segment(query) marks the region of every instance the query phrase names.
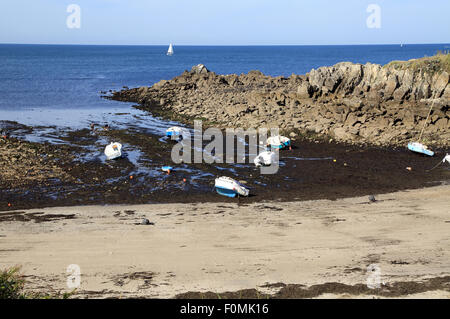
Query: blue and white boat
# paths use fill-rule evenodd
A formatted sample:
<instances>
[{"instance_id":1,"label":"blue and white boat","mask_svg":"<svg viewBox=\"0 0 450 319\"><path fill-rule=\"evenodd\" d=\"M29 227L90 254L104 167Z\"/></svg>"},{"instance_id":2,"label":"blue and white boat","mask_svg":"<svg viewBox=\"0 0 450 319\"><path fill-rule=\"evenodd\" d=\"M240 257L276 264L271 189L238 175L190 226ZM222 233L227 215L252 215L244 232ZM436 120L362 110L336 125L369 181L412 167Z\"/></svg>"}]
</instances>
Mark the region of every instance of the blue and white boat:
<instances>
[{"instance_id":1,"label":"blue and white boat","mask_svg":"<svg viewBox=\"0 0 450 319\"><path fill-rule=\"evenodd\" d=\"M237 181L229 177L223 176L222 177L216 178L215 181L215 187L218 194L229 197L244 196L246 196L245 197L249 195L249 190Z\"/></svg>"},{"instance_id":2,"label":"blue and white boat","mask_svg":"<svg viewBox=\"0 0 450 319\"><path fill-rule=\"evenodd\" d=\"M410 142L408 145L408 149L412 151L430 156L434 156L434 152L428 149L428 147L418 142Z\"/></svg>"},{"instance_id":3,"label":"blue and white boat","mask_svg":"<svg viewBox=\"0 0 450 319\"><path fill-rule=\"evenodd\" d=\"M173 169L173 167L171 166L164 166L160 169L163 169L161 170L167 173L170 174L170 173Z\"/></svg>"},{"instance_id":4,"label":"blue and white boat","mask_svg":"<svg viewBox=\"0 0 450 319\"><path fill-rule=\"evenodd\" d=\"M181 127L173 126L175 127L171 127L166 130L166 136L171 138L173 140L179 141L183 139L185 133L185 129Z\"/></svg>"},{"instance_id":5,"label":"blue and white boat","mask_svg":"<svg viewBox=\"0 0 450 319\"><path fill-rule=\"evenodd\" d=\"M291 145L291 140L288 138L287 137L278 135L279 136L272 136L267 139L267 145L269 145L273 148L283 149L285 148L289 148Z\"/></svg>"}]
</instances>

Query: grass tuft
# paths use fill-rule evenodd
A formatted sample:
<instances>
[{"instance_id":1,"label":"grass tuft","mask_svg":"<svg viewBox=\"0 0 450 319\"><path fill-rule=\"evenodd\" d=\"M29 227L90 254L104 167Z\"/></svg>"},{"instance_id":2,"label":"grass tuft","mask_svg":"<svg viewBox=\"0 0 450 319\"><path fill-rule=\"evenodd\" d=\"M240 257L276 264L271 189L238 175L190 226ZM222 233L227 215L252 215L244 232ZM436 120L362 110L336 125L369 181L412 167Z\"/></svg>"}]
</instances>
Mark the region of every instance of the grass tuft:
<instances>
[{"instance_id":1,"label":"grass tuft","mask_svg":"<svg viewBox=\"0 0 450 319\"><path fill-rule=\"evenodd\" d=\"M26 292L24 288L25 284L25 281L23 277L20 273L20 267L16 266L5 270L0 270L0 299L67 299L73 295L75 291L67 293L52 295L41 293Z\"/></svg>"},{"instance_id":2,"label":"grass tuft","mask_svg":"<svg viewBox=\"0 0 450 319\"><path fill-rule=\"evenodd\" d=\"M19 273L20 267L12 267L12 268L0 271L0 299L26 299L26 295L23 293L25 281Z\"/></svg>"},{"instance_id":3,"label":"grass tuft","mask_svg":"<svg viewBox=\"0 0 450 319\"><path fill-rule=\"evenodd\" d=\"M429 57L425 57L418 59L414 59L407 61L393 61L383 66L389 68L391 67L397 70L404 70L408 69L415 72L432 73L430 74L439 73L445 71L450 74L450 51L439 51L433 56Z\"/></svg>"}]
</instances>

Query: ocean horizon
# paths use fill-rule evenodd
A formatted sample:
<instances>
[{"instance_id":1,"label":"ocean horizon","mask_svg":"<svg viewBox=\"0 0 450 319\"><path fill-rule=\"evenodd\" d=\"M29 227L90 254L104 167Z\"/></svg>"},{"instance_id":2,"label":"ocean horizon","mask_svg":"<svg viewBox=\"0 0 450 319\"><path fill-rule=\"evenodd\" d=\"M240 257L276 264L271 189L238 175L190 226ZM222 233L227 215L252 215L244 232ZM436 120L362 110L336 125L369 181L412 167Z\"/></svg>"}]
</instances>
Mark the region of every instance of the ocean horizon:
<instances>
[{"instance_id":1,"label":"ocean horizon","mask_svg":"<svg viewBox=\"0 0 450 319\"><path fill-rule=\"evenodd\" d=\"M0 102L0 119L20 121L26 124L52 124L65 119L64 111L69 112L71 121L80 122L106 111L120 112L129 109L129 104L102 99L100 92L122 89L124 85L129 87L150 86L161 80L168 80L198 64L203 64L210 70L219 74L237 74L246 73L252 70L258 70L267 75L288 77L292 74L304 74L315 68L332 65L345 61L364 64L368 62L383 65L393 60L406 60L434 55L439 51L448 50L450 44L443 44L365 45L309 45L213 46L174 45L175 55L166 56L168 46L156 45L65 45L43 44L0 44L0 91L2 95ZM82 119L75 117L79 113Z\"/></svg>"}]
</instances>

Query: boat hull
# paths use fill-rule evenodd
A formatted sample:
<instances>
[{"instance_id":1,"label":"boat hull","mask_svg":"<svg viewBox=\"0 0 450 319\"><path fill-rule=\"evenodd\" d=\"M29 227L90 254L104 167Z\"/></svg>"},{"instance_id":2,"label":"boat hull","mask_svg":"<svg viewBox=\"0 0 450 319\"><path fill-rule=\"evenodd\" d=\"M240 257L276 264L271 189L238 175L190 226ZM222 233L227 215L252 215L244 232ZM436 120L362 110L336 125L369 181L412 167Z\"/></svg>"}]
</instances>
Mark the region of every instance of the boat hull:
<instances>
[{"instance_id":1,"label":"boat hull","mask_svg":"<svg viewBox=\"0 0 450 319\"><path fill-rule=\"evenodd\" d=\"M248 196L249 194L249 190L236 181L230 178L226 177L220 177L215 180L215 188L217 192L218 193L222 195L230 197L243 196Z\"/></svg>"},{"instance_id":2,"label":"boat hull","mask_svg":"<svg viewBox=\"0 0 450 319\"><path fill-rule=\"evenodd\" d=\"M233 198L237 196L238 195L236 191L221 187L216 187L216 192L221 195Z\"/></svg>"},{"instance_id":3,"label":"boat hull","mask_svg":"<svg viewBox=\"0 0 450 319\"><path fill-rule=\"evenodd\" d=\"M261 153L254 159L254 163L257 167L262 166L270 166L275 160L275 153L273 152L266 151Z\"/></svg>"},{"instance_id":4,"label":"boat hull","mask_svg":"<svg viewBox=\"0 0 450 319\"><path fill-rule=\"evenodd\" d=\"M271 143L271 148L276 149L282 149L287 148L291 145L290 141L286 141L288 142L284 142L278 145L272 145Z\"/></svg>"},{"instance_id":5,"label":"boat hull","mask_svg":"<svg viewBox=\"0 0 450 319\"><path fill-rule=\"evenodd\" d=\"M267 145L271 145L269 146L273 149L282 149L287 148L291 146L291 141L289 138L282 136L273 136L267 139Z\"/></svg>"},{"instance_id":6,"label":"boat hull","mask_svg":"<svg viewBox=\"0 0 450 319\"><path fill-rule=\"evenodd\" d=\"M450 155L448 154L444 157L443 162L447 161L450 165Z\"/></svg>"},{"instance_id":7,"label":"boat hull","mask_svg":"<svg viewBox=\"0 0 450 319\"><path fill-rule=\"evenodd\" d=\"M160 169L162 169L162 171L167 172L169 172L173 170L173 167L169 166L164 166Z\"/></svg>"},{"instance_id":8,"label":"boat hull","mask_svg":"<svg viewBox=\"0 0 450 319\"><path fill-rule=\"evenodd\" d=\"M166 136L171 138L173 140L179 141L183 139L183 135L185 131L184 132L183 128L177 127L172 127L166 130Z\"/></svg>"},{"instance_id":9,"label":"boat hull","mask_svg":"<svg viewBox=\"0 0 450 319\"><path fill-rule=\"evenodd\" d=\"M107 159L109 160L113 160L121 157L122 155L121 151L122 145L119 143L112 143L107 146L106 147L104 153L105 154Z\"/></svg>"},{"instance_id":10,"label":"boat hull","mask_svg":"<svg viewBox=\"0 0 450 319\"><path fill-rule=\"evenodd\" d=\"M428 156L434 156L434 152L424 147L422 144L418 143L409 143L408 145L408 149L411 151L427 155Z\"/></svg>"},{"instance_id":11,"label":"boat hull","mask_svg":"<svg viewBox=\"0 0 450 319\"><path fill-rule=\"evenodd\" d=\"M181 139L181 137L180 133L176 132L166 132L166 136L172 138L173 136L173 139Z\"/></svg>"}]
</instances>

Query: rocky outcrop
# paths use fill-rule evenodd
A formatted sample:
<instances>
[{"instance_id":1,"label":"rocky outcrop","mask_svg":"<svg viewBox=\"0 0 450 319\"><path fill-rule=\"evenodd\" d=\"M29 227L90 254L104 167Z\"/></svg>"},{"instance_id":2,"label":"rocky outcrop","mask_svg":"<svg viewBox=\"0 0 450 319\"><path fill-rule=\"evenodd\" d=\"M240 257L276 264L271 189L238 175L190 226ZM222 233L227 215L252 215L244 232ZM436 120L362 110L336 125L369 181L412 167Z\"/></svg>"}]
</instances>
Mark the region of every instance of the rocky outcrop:
<instances>
[{"instance_id":1,"label":"rocky outcrop","mask_svg":"<svg viewBox=\"0 0 450 319\"><path fill-rule=\"evenodd\" d=\"M143 87L115 92L110 98L118 100L135 102L148 109L158 108L183 115L203 118L221 127L279 127L287 130L310 131L332 137L338 141L382 145L402 144L419 135L432 104L433 108L427 124L423 138L430 145L448 145L450 138L450 120L449 103L450 99L449 70L434 63L428 63L428 58L412 61L391 63L385 66L368 63L364 65L345 62L339 63L333 66L314 69L305 75L292 75L288 77L274 77L266 76L258 71L251 71L247 74L220 75L208 71L204 65L198 65L169 81L161 81L150 87Z\"/></svg>"},{"instance_id":2,"label":"rocky outcrop","mask_svg":"<svg viewBox=\"0 0 450 319\"><path fill-rule=\"evenodd\" d=\"M379 65L369 63L365 65L355 64L347 62L343 62L330 67L322 67L316 70L312 70L308 76L308 82L302 85L309 85L312 89L308 97L318 97L332 95L339 97L345 97L349 96L358 97L378 102L393 101L401 103L409 101L420 102L421 100L436 97L441 97L449 81L449 74L445 71L432 74L428 72L414 72L408 69L404 70L397 70L393 66L383 67Z\"/></svg>"},{"instance_id":3,"label":"rocky outcrop","mask_svg":"<svg viewBox=\"0 0 450 319\"><path fill-rule=\"evenodd\" d=\"M208 73L210 72L203 64L199 64L197 65L192 67L191 69L191 73L202 74Z\"/></svg>"}]
</instances>

